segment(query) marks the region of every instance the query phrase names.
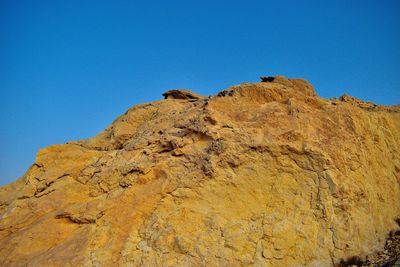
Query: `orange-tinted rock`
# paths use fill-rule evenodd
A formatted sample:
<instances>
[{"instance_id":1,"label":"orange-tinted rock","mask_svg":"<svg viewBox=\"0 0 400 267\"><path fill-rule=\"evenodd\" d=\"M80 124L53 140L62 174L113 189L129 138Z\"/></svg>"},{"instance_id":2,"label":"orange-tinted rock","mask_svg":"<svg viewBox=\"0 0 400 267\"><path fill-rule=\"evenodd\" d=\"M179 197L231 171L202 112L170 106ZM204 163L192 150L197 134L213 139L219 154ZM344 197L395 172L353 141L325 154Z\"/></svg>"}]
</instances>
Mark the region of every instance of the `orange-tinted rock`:
<instances>
[{"instance_id":1,"label":"orange-tinted rock","mask_svg":"<svg viewBox=\"0 0 400 267\"><path fill-rule=\"evenodd\" d=\"M174 90L170 90L162 94L164 95L165 99L175 99L194 100L206 98L203 96L198 94L191 91L191 90L180 89L176 89Z\"/></svg>"},{"instance_id":2,"label":"orange-tinted rock","mask_svg":"<svg viewBox=\"0 0 400 267\"><path fill-rule=\"evenodd\" d=\"M40 150L34 163L22 178L11 184L0 188L0 266L301 266L331 266L342 263L383 264L399 256L396 218L400 218L400 108L374 105L346 96L339 101L319 98L310 84L304 80L277 76L271 81L233 86L210 98L198 97L193 93L170 94L163 100L137 106L130 109L96 137Z\"/></svg>"}]
</instances>

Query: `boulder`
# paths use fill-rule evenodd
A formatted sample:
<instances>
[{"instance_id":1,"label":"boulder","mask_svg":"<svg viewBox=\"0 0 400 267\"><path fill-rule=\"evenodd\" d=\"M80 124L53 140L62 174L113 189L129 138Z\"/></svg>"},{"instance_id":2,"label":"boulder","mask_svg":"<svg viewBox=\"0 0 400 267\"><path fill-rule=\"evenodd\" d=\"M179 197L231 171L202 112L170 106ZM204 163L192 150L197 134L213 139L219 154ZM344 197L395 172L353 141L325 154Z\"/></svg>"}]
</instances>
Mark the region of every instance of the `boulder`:
<instances>
[{"instance_id":1,"label":"boulder","mask_svg":"<svg viewBox=\"0 0 400 267\"><path fill-rule=\"evenodd\" d=\"M165 99L176 99L191 100L195 100L204 99L205 97L190 90L180 89L173 89L175 90L170 90L162 94L163 95Z\"/></svg>"}]
</instances>

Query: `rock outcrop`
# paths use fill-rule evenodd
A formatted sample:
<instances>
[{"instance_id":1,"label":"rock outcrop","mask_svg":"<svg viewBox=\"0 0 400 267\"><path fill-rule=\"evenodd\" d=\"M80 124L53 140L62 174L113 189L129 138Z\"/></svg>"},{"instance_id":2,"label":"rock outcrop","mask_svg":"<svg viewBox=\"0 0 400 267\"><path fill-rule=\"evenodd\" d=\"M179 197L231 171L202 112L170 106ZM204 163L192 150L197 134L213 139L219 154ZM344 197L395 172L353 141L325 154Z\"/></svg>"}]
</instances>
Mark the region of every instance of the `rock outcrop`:
<instances>
[{"instance_id":1,"label":"rock outcrop","mask_svg":"<svg viewBox=\"0 0 400 267\"><path fill-rule=\"evenodd\" d=\"M196 93L195 93L190 90L182 89L173 89L175 90L170 90L164 93L163 94L164 98L167 99L176 99L193 100L204 99L205 97Z\"/></svg>"},{"instance_id":2,"label":"rock outcrop","mask_svg":"<svg viewBox=\"0 0 400 267\"><path fill-rule=\"evenodd\" d=\"M399 256L400 180L400 106L383 107L346 96L332 100L319 98L310 84L303 79L289 79L281 76L262 82L236 85L208 98L180 91L165 93L167 99L133 107L97 136L86 140L51 146L39 151L35 161L22 178L0 189L0 266L346 266L352 264L381 266L395 261Z\"/></svg>"}]
</instances>

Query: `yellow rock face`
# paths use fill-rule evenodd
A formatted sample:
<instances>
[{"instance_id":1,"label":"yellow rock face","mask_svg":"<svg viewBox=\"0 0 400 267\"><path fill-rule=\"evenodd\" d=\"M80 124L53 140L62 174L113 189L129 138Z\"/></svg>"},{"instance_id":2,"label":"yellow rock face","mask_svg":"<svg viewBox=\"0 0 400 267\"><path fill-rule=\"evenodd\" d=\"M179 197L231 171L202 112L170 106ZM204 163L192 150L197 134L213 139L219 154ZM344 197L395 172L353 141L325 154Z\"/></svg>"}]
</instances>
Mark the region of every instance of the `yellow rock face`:
<instances>
[{"instance_id":1,"label":"yellow rock face","mask_svg":"<svg viewBox=\"0 0 400 267\"><path fill-rule=\"evenodd\" d=\"M360 261L364 264L381 264L395 260L399 252L398 226L395 220L400 218L400 108L379 106L347 96L331 100L319 98L306 80L278 77L268 82L236 85L211 97L170 98L134 107L114 121L111 126L94 138L40 149L35 162L19 180L0 189L0 266L338 266Z\"/></svg>"}]
</instances>

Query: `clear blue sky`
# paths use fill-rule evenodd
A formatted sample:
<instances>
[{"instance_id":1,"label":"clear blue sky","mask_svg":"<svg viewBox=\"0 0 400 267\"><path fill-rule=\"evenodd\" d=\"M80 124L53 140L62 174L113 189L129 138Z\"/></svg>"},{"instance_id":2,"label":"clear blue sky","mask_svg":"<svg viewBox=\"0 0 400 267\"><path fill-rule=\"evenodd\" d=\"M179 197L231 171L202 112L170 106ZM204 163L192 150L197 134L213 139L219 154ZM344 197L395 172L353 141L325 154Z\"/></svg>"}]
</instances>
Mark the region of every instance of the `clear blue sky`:
<instances>
[{"instance_id":1,"label":"clear blue sky","mask_svg":"<svg viewBox=\"0 0 400 267\"><path fill-rule=\"evenodd\" d=\"M188 88L208 96L236 83L258 81L258 76L282 74L291 77L304 77L313 83L320 96L327 97L338 96L345 92L365 100L369 100L382 104L399 104L400 97L400 0L376 0L315 1L309 0L277 1L204 1L160 1L36 1L0 0L0 147L0 184L5 184L20 177L33 161L38 149L52 144L91 137L103 129L128 108L139 103L161 99L162 92L172 88Z\"/></svg>"}]
</instances>

